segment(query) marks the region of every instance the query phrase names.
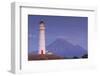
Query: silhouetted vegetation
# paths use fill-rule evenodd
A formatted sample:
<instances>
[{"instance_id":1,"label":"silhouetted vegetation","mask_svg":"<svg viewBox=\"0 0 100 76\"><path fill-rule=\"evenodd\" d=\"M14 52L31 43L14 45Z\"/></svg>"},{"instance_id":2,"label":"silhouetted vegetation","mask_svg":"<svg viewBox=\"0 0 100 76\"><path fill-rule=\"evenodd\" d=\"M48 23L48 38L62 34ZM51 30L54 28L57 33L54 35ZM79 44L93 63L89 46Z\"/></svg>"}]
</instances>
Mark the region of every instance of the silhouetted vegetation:
<instances>
[{"instance_id":1,"label":"silhouetted vegetation","mask_svg":"<svg viewBox=\"0 0 100 76\"><path fill-rule=\"evenodd\" d=\"M88 58L88 54L85 54L81 57L84 58Z\"/></svg>"},{"instance_id":2,"label":"silhouetted vegetation","mask_svg":"<svg viewBox=\"0 0 100 76\"><path fill-rule=\"evenodd\" d=\"M78 59L78 57L76 56L74 56L73 59Z\"/></svg>"},{"instance_id":3,"label":"silhouetted vegetation","mask_svg":"<svg viewBox=\"0 0 100 76\"><path fill-rule=\"evenodd\" d=\"M69 57L64 57L64 59L69 59Z\"/></svg>"}]
</instances>

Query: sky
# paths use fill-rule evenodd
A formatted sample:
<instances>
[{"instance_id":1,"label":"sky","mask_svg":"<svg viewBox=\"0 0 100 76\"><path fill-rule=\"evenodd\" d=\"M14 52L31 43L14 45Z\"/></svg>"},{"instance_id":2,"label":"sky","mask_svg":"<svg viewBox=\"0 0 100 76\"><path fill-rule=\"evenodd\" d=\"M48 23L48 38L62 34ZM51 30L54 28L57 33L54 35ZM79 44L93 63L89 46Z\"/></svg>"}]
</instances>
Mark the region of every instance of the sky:
<instances>
[{"instance_id":1,"label":"sky","mask_svg":"<svg viewBox=\"0 0 100 76\"><path fill-rule=\"evenodd\" d=\"M74 45L78 45L82 47L87 50L88 30L88 17L84 17L72 16L55 16L39 15L28 15L28 52L37 51L38 51L39 47L39 41L38 43L39 37L39 23L40 21L44 21L45 23L46 31L45 29L46 37L46 46L47 46L57 39L59 38L66 39L64 40L68 41Z\"/></svg>"}]
</instances>

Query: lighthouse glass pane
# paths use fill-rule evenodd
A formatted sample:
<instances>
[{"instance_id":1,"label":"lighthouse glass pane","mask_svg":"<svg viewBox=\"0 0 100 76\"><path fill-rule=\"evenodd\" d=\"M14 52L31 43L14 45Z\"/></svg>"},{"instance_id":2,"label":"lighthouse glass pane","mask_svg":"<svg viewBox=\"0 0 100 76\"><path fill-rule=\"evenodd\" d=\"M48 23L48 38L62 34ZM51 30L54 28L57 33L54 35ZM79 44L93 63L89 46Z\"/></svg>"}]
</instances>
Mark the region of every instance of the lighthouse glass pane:
<instances>
[{"instance_id":1,"label":"lighthouse glass pane","mask_svg":"<svg viewBox=\"0 0 100 76\"><path fill-rule=\"evenodd\" d=\"M69 16L58 16L42 15L28 15L28 59L29 61L38 60L47 60L70 59L84 59L88 58L88 17Z\"/></svg>"}]
</instances>

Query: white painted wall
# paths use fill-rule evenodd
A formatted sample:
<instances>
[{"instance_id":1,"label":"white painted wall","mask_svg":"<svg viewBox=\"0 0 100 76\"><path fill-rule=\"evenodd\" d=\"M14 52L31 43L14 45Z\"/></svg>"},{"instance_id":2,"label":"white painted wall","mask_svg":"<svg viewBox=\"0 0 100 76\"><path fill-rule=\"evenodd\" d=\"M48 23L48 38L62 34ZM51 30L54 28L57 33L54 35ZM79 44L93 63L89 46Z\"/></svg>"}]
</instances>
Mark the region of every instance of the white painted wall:
<instances>
[{"instance_id":1,"label":"white painted wall","mask_svg":"<svg viewBox=\"0 0 100 76\"><path fill-rule=\"evenodd\" d=\"M95 26L98 28L98 37L97 41L98 39L98 44L96 44L98 47L97 56L98 57L97 60L98 61L97 64L97 69L93 68L89 69L90 70L82 69L76 69L70 70L70 69L66 71L54 72L51 73L51 72L36 74L37 73L33 74L25 74L21 76L100 76L100 54L99 56L100 52L100 42L99 44L100 40L100 0L1 0L0 3L0 76L12 76L14 75L8 72L8 71L10 68L10 54L11 56L10 52L11 54L10 48L11 50L10 46L11 48L11 39L10 41L11 37L10 38L11 34L11 14L10 9L11 11L10 4L10 3L14 1L21 2L27 2L31 3L31 2L36 4L39 5L44 5L44 4L49 7L50 6L65 7L68 5L70 5L74 6L72 5L81 6L79 7L84 6L93 6L97 7L98 11L97 12L97 25L99 26ZM19 76L18 74L17 76Z\"/></svg>"},{"instance_id":2,"label":"white painted wall","mask_svg":"<svg viewBox=\"0 0 100 76\"><path fill-rule=\"evenodd\" d=\"M45 25L44 24L40 24L40 28L39 41L39 54L41 54L42 50L44 55L46 50L45 47Z\"/></svg>"}]
</instances>

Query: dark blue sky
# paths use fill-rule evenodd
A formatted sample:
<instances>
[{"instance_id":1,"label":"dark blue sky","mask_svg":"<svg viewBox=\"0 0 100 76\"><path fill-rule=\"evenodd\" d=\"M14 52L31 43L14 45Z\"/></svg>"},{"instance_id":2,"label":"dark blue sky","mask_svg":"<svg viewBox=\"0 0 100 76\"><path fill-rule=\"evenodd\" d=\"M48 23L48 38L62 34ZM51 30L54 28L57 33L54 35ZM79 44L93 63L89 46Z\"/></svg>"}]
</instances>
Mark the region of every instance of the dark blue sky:
<instances>
[{"instance_id":1,"label":"dark blue sky","mask_svg":"<svg viewBox=\"0 0 100 76\"><path fill-rule=\"evenodd\" d=\"M83 17L67 16L53 16L37 15L28 15L28 50L29 52L33 51L37 51L38 50L38 46L39 32L39 23L41 20L45 22L46 32L46 46L53 42L54 41L58 38L62 38L68 41L74 45L79 45L85 49L87 50L87 42L88 36L87 38L88 34L88 19L87 17Z\"/></svg>"}]
</instances>

